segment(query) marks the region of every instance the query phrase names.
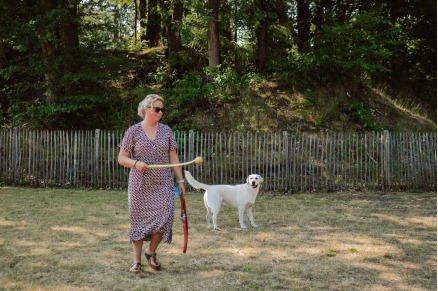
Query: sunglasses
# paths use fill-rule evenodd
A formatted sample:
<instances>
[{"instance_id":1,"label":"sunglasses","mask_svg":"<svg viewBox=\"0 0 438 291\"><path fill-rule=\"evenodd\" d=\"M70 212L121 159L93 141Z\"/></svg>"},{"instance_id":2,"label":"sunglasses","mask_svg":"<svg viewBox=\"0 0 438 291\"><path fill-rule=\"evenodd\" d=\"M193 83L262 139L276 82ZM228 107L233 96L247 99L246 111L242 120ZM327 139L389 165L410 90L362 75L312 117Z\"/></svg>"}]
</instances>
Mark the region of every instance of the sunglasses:
<instances>
[{"instance_id":1,"label":"sunglasses","mask_svg":"<svg viewBox=\"0 0 438 291\"><path fill-rule=\"evenodd\" d=\"M164 113L166 109L163 107L164 108L156 107L150 107L157 113L161 112L160 111Z\"/></svg>"}]
</instances>

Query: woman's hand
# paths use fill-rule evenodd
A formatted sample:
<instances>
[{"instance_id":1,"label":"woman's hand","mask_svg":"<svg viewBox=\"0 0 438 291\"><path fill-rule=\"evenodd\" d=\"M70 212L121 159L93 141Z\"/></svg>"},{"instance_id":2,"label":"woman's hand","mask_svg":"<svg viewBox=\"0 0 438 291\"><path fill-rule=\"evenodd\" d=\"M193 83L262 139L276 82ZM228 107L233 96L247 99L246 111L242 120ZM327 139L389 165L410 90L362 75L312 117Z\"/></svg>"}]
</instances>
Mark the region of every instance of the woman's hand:
<instances>
[{"instance_id":1,"label":"woman's hand","mask_svg":"<svg viewBox=\"0 0 438 291\"><path fill-rule=\"evenodd\" d=\"M178 189L180 194L185 195L185 187L184 182L180 182L182 183L178 183Z\"/></svg>"},{"instance_id":2,"label":"woman's hand","mask_svg":"<svg viewBox=\"0 0 438 291\"><path fill-rule=\"evenodd\" d=\"M135 165L135 168L140 171L145 171L150 170L149 166L145 163L140 161L137 161Z\"/></svg>"}]
</instances>

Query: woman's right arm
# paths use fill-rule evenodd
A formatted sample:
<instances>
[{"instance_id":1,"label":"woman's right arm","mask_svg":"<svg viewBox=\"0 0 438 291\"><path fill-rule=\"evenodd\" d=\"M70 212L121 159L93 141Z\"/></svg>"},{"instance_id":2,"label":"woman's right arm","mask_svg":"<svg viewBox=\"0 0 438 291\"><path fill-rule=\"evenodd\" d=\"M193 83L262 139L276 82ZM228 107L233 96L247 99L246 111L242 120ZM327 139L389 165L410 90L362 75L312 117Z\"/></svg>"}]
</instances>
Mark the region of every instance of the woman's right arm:
<instances>
[{"instance_id":1,"label":"woman's right arm","mask_svg":"<svg viewBox=\"0 0 438 291\"><path fill-rule=\"evenodd\" d=\"M118 156L118 160L119 164L125 167L130 168L134 167L136 160L131 159L131 154L128 152L122 149L121 148Z\"/></svg>"},{"instance_id":2,"label":"woman's right arm","mask_svg":"<svg viewBox=\"0 0 438 291\"><path fill-rule=\"evenodd\" d=\"M128 152L122 149L120 149L118 160L119 164L123 166L129 168L133 168L134 166L137 170L142 171L149 170L149 168L147 164L143 162L132 159L131 158L131 154Z\"/></svg>"}]
</instances>

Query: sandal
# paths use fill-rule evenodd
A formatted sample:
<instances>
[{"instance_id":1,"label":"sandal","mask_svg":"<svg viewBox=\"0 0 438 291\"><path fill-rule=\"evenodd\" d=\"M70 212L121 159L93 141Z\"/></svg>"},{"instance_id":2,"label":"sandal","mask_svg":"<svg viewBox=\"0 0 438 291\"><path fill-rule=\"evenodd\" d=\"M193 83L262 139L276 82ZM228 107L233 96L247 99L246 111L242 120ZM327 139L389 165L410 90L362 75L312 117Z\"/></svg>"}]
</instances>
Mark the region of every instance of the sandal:
<instances>
[{"instance_id":1,"label":"sandal","mask_svg":"<svg viewBox=\"0 0 438 291\"><path fill-rule=\"evenodd\" d=\"M158 264L157 261L156 257L156 253L154 254L147 254L145 251L145 256L150 266L155 270L160 271L161 269L161 264ZM152 259L153 261L153 262L155 265L152 264Z\"/></svg>"},{"instance_id":2,"label":"sandal","mask_svg":"<svg viewBox=\"0 0 438 291\"><path fill-rule=\"evenodd\" d=\"M138 263L133 263L130 268L129 271L135 273L140 273L138 272L142 271L142 267L141 263L137 262Z\"/></svg>"}]
</instances>

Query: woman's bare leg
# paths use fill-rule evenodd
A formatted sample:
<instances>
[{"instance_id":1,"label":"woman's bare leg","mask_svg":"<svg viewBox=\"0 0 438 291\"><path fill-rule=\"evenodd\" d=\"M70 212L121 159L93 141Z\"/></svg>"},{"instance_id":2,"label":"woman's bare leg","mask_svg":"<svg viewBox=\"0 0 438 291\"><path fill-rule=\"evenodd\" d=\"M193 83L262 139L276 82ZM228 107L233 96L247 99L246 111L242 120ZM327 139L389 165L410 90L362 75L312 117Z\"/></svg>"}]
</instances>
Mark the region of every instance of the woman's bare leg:
<instances>
[{"instance_id":1,"label":"woman's bare leg","mask_svg":"<svg viewBox=\"0 0 438 291\"><path fill-rule=\"evenodd\" d=\"M141 263L142 249L143 244L143 240L138 240L140 241L134 241L132 242L133 246L134 256L134 263L138 263L137 262Z\"/></svg>"},{"instance_id":2,"label":"woman's bare leg","mask_svg":"<svg viewBox=\"0 0 438 291\"><path fill-rule=\"evenodd\" d=\"M156 233L152 235L151 241L149 246L146 250L145 252L148 254L155 254L158 246L161 243L162 239L162 235L158 233ZM152 259L151 262L151 263L156 266L159 266L160 264L157 258L157 263L156 265Z\"/></svg>"}]
</instances>

